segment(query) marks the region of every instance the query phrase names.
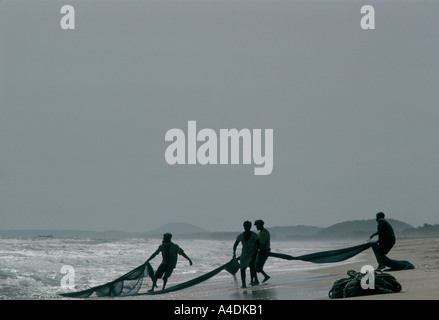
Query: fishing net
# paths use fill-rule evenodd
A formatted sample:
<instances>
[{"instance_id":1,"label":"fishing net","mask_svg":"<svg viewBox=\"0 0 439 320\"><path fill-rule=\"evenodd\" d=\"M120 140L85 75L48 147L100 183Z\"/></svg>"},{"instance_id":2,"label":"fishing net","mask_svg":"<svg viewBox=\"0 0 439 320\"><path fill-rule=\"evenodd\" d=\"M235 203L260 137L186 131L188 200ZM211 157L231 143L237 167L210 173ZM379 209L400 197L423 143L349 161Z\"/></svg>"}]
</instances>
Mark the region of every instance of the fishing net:
<instances>
[{"instance_id":1,"label":"fishing net","mask_svg":"<svg viewBox=\"0 0 439 320\"><path fill-rule=\"evenodd\" d=\"M366 243L355 246L341 249L318 252L299 256L293 256L285 254L280 253L270 252L269 255L270 256L287 260L299 260L316 263L331 263L343 261L348 259L358 254L371 247L373 245L370 243Z\"/></svg>"},{"instance_id":2,"label":"fishing net","mask_svg":"<svg viewBox=\"0 0 439 320\"><path fill-rule=\"evenodd\" d=\"M203 275L185 282L162 290L152 291L154 292L139 293L136 295L150 295L167 293L175 291L184 289L195 285L207 280L211 278L223 270L225 270L232 274L235 274L239 268L238 259L232 259L227 263Z\"/></svg>"},{"instance_id":3,"label":"fishing net","mask_svg":"<svg viewBox=\"0 0 439 320\"><path fill-rule=\"evenodd\" d=\"M84 290L76 292L62 293L60 296L76 298L86 298L94 296L101 297L115 297L141 295L152 295L161 294L184 289L193 286L209 279L223 270L225 270L232 274L235 274L239 268L239 262L235 258L225 264L201 276L177 285L172 286L162 290L158 290L150 292L139 293L145 277L150 277L153 282L155 282L154 275L154 271L150 264L147 262L139 266L126 274L111 282Z\"/></svg>"},{"instance_id":4,"label":"fishing net","mask_svg":"<svg viewBox=\"0 0 439 320\"><path fill-rule=\"evenodd\" d=\"M59 295L66 297L83 298L87 298L92 296L103 297L127 296L135 294L138 292L142 285L145 277L149 277L154 280L154 273L153 269L150 264L147 262L129 272L113 281L107 283L102 285L97 286L84 290L76 292L64 293Z\"/></svg>"},{"instance_id":5,"label":"fishing net","mask_svg":"<svg viewBox=\"0 0 439 320\"><path fill-rule=\"evenodd\" d=\"M339 249L319 252L298 256L293 256L285 254L272 252L268 255L274 257L289 260L299 260L316 263L331 263L343 261L348 259L360 253L373 246L374 242L370 242L346 248ZM382 257L384 264L389 268L384 271L392 271L414 269L414 265L408 261L404 260L395 260L383 255Z\"/></svg>"},{"instance_id":6,"label":"fishing net","mask_svg":"<svg viewBox=\"0 0 439 320\"><path fill-rule=\"evenodd\" d=\"M383 262L388 268L383 271L392 271L405 270L414 269L415 268L413 264L408 261L404 260L397 260L391 259L386 256L383 256L382 258Z\"/></svg>"},{"instance_id":7,"label":"fishing net","mask_svg":"<svg viewBox=\"0 0 439 320\"><path fill-rule=\"evenodd\" d=\"M347 273L349 277L345 278L335 281L333 286L329 292L329 296L331 299L370 295L377 294L395 293L400 292L402 288L394 276L386 273L374 273L374 288L372 289L368 288L364 289L361 284L361 279L367 275L365 273L357 272L353 270L349 270Z\"/></svg>"}]
</instances>

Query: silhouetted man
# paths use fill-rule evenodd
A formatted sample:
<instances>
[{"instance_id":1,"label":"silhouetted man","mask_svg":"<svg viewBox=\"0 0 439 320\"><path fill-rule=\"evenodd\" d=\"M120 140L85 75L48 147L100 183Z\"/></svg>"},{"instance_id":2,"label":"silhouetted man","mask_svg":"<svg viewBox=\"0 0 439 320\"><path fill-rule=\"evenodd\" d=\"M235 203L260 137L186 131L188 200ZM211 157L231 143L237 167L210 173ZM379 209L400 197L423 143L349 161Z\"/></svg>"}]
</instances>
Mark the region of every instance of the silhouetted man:
<instances>
[{"instance_id":1,"label":"silhouetted man","mask_svg":"<svg viewBox=\"0 0 439 320\"><path fill-rule=\"evenodd\" d=\"M191 260L179 246L171 241L172 234L166 232L163 236L163 240L161 245L158 248L151 256L147 261L148 262L154 258L158 253L162 252L162 262L157 269L155 275L155 279L151 291L153 291L155 286L157 287L156 283L157 279L163 278L163 285L162 289L165 289L166 284L168 279L171 275L173 271L177 264L178 254L181 255L189 261L190 265L193 264Z\"/></svg>"},{"instance_id":2,"label":"silhouetted man","mask_svg":"<svg viewBox=\"0 0 439 320\"><path fill-rule=\"evenodd\" d=\"M376 235L378 235L378 241L373 244L372 247L378 263L378 267L377 270L379 271L383 270L386 266L384 260L386 254L391 250L395 243L395 237L393 229L389 222L385 218L385 214L382 212L378 212L376 215L376 220L378 224L377 227L377 232L371 235L370 238L371 239Z\"/></svg>"},{"instance_id":3,"label":"silhouetted man","mask_svg":"<svg viewBox=\"0 0 439 320\"><path fill-rule=\"evenodd\" d=\"M256 259L255 266L255 271L261 273L264 277L262 282L266 282L270 277L263 269L264 265L268 258L271 249L270 246L270 234L268 230L264 228L264 220L256 220L254 224L259 232L259 248ZM260 284L255 273L255 280L253 284L255 285Z\"/></svg>"},{"instance_id":4,"label":"silhouetted man","mask_svg":"<svg viewBox=\"0 0 439 320\"><path fill-rule=\"evenodd\" d=\"M251 282L253 282L256 275L255 269L255 261L259 243L258 235L254 232L250 230L252 225L250 221L244 221L243 226L245 231L237 236L236 240L233 246L233 257L236 258L236 250L239 243L242 243L242 250L240 258L240 270L241 276L242 288L246 288L246 268L249 267L250 269Z\"/></svg>"}]
</instances>

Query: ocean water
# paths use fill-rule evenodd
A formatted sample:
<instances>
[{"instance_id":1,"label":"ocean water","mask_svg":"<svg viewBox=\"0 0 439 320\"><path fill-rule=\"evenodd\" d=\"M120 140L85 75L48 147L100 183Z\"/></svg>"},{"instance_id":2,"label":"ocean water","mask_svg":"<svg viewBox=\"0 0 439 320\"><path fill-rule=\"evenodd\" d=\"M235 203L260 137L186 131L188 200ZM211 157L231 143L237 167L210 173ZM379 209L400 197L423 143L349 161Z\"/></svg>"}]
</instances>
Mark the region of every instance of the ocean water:
<instances>
[{"instance_id":1,"label":"ocean water","mask_svg":"<svg viewBox=\"0 0 439 320\"><path fill-rule=\"evenodd\" d=\"M59 293L82 290L111 281L126 273L145 262L161 243L161 239L109 239L36 237L20 238L0 238L0 299L41 299L45 300L62 299ZM168 286L186 281L208 272L230 260L232 256L233 241L199 240L180 240L176 237L172 240L179 245L194 262L191 267L187 260L180 256L178 262L177 267L168 282ZM303 254L346 247L357 244L348 241L330 242L304 241L271 241L272 251L296 256ZM323 267L323 265L299 261L288 261L271 257L266 264L265 269L268 273L276 273L302 271ZM210 281L230 285L232 276L224 270ZM162 260L159 254L151 263L155 270ZM150 278L145 280L145 287L149 285ZM65 276L73 276L68 283ZM353 257L349 262L357 258Z\"/></svg>"}]
</instances>

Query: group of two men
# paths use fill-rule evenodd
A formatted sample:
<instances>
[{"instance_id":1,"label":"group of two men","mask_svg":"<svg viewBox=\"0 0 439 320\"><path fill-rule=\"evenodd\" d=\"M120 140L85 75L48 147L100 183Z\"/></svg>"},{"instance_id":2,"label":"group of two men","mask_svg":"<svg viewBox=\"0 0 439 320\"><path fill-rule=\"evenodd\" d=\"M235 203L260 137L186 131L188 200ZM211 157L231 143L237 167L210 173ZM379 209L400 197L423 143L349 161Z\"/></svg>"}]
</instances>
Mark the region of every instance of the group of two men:
<instances>
[{"instance_id":1,"label":"group of two men","mask_svg":"<svg viewBox=\"0 0 439 320\"><path fill-rule=\"evenodd\" d=\"M238 236L233 246L233 257L236 258L236 250L240 242L242 247L241 255L239 258L240 264L242 288L246 288L246 270L248 266L250 270L251 285L258 285L259 283L257 273L261 273L264 277L263 282L267 281L270 278L263 269L264 264L268 258L270 251L270 234L268 230L264 228L264 221L260 220L256 220L254 224L259 232L259 235L249 229L251 229L251 222L246 220L243 224L244 232L239 235Z\"/></svg>"}]
</instances>

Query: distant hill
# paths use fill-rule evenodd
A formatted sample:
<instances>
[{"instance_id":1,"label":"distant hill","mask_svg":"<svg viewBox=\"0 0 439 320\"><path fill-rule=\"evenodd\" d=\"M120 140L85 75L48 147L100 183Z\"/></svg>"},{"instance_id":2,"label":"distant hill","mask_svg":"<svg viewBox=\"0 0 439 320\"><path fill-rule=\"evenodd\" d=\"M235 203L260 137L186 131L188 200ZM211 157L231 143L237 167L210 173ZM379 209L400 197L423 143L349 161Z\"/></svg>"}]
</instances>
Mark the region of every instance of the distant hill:
<instances>
[{"instance_id":1,"label":"distant hill","mask_svg":"<svg viewBox=\"0 0 439 320\"><path fill-rule=\"evenodd\" d=\"M377 228L377 223L375 219L371 219L369 220L361 220L347 221L335 224L329 227L323 229L318 232L315 236L319 238L368 238L372 234L376 232ZM396 235L400 234L404 231L408 229L412 229L414 227L406 223L392 219L387 219L392 226Z\"/></svg>"}]
</instances>

